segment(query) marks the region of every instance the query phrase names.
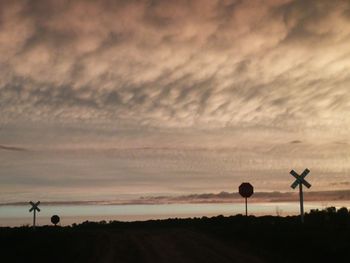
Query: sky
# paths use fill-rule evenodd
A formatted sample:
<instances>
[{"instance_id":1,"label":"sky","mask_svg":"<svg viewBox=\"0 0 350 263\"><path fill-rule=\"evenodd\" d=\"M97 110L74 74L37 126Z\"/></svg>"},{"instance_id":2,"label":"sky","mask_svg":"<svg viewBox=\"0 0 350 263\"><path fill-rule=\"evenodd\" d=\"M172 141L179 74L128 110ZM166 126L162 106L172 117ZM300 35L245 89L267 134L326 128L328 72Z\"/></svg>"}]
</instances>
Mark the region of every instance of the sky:
<instances>
[{"instance_id":1,"label":"sky","mask_svg":"<svg viewBox=\"0 0 350 263\"><path fill-rule=\"evenodd\" d=\"M349 189L350 185L350 86L350 1L342 0L134 0L71 0L0 0L0 202L22 201L27 199L56 200L100 200L149 195L234 192L242 181L250 181L257 191L292 191L290 185L294 180L288 173L292 168L301 173L306 167L312 171L307 177L314 191Z\"/></svg>"}]
</instances>

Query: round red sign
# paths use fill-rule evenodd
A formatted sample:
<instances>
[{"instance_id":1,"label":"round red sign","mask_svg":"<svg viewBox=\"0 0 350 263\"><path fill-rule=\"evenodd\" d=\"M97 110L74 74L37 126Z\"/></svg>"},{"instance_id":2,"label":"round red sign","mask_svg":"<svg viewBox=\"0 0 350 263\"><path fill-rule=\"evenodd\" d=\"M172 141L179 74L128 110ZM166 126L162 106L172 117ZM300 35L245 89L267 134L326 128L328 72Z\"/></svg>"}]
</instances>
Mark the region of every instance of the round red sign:
<instances>
[{"instance_id":1,"label":"round red sign","mask_svg":"<svg viewBox=\"0 0 350 263\"><path fill-rule=\"evenodd\" d=\"M254 188L253 187L250 183L246 182L242 183L239 187L239 194L243 197L247 198L252 196L254 192Z\"/></svg>"}]
</instances>

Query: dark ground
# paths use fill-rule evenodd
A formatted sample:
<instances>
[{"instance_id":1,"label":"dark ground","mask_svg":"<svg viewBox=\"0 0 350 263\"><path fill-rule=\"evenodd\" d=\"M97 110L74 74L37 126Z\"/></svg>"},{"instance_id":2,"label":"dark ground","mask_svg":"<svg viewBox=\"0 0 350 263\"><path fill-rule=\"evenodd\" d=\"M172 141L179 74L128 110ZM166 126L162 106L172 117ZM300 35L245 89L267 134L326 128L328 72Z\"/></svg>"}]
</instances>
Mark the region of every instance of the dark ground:
<instances>
[{"instance_id":1,"label":"dark ground","mask_svg":"<svg viewBox=\"0 0 350 263\"><path fill-rule=\"evenodd\" d=\"M115 221L110 223L102 222L96 223L88 222L70 227L55 227L49 226L39 227L34 231L30 227L10 228L0 228L0 262L81 262L85 263L94 262L164 262L168 263L177 262L271 262L348 262L350 249L350 215L348 210L343 208L336 211L333 207L323 211L315 211L306 216L304 225L299 224L299 217L245 217L241 216L188 219L174 219L124 223Z\"/></svg>"}]
</instances>

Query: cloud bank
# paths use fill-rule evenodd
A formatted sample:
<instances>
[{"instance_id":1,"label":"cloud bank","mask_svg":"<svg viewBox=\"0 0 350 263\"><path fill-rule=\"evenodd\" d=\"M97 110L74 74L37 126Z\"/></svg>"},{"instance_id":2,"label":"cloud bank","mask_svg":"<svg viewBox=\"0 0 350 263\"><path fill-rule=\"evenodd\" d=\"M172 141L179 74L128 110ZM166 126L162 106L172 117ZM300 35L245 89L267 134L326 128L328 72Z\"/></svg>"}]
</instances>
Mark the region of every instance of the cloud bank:
<instances>
[{"instance_id":1,"label":"cloud bank","mask_svg":"<svg viewBox=\"0 0 350 263\"><path fill-rule=\"evenodd\" d=\"M348 87L350 15L350 3L346 1L255 0L251 1L226 0L158 1L34 1L1 1L0 60L1 72L0 92L1 118L3 122L17 118L72 121L87 120L125 121L146 125L173 127L255 125L284 126L301 122L314 126L344 125L348 129L349 96Z\"/></svg>"},{"instance_id":2,"label":"cloud bank","mask_svg":"<svg viewBox=\"0 0 350 263\"><path fill-rule=\"evenodd\" d=\"M308 166L312 171L315 190L345 188L349 173L350 85L350 2L345 0L176 0L103 0L99 1L37 0L2 0L0 4L0 156L3 164L0 176L2 199L25 198L42 193L44 198L50 194L54 200L87 198L93 194L98 199L110 198L116 193L178 193L232 191L231 186L250 179L260 190L284 190L290 183L289 172L291 168L301 170Z\"/></svg>"}]
</instances>

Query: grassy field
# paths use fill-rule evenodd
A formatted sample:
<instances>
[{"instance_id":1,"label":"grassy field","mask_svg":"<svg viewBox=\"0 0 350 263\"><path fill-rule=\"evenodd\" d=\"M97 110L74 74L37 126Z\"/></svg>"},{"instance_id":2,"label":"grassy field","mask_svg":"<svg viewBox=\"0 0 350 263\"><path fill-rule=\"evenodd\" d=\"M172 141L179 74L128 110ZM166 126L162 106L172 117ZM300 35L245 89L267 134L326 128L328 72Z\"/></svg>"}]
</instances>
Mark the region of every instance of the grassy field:
<instances>
[{"instance_id":1,"label":"grassy field","mask_svg":"<svg viewBox=\"0 0 350 263\"><path fill-rule=\"evenodd\" d=\"M315 211L306 215L305 224L301 224L298 217L275 217L271 216L257 217L245 217L240 215L229 217L220 216L209 218L175 219L146 221L140 222L85 222L79 225L64 227L42 226L34 230L28 227L10 228L0 228L1 262L95 262L165 262L169 263L176 262L331 262L346 262L349 257L350 245L350 215L347 209L328 208L322 211Z\"/></svg>"}]
</instances>

